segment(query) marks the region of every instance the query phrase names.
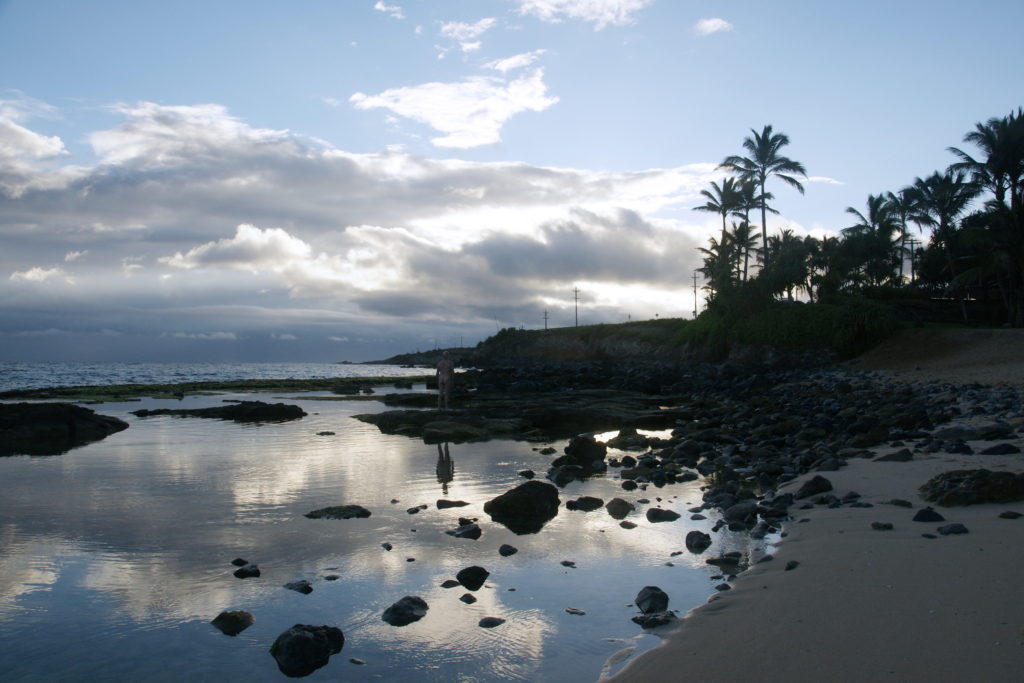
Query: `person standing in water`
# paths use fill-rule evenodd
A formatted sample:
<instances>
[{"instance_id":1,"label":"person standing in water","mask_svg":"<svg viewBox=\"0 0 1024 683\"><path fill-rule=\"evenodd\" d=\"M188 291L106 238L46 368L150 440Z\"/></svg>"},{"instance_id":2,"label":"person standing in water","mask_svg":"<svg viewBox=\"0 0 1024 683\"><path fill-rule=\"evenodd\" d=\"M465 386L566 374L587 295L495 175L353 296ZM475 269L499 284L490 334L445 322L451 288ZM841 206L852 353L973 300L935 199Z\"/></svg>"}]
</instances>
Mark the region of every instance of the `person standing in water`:
<instances>
[{"instance_id":1,"label":"person standing in water","mask_svg":"<svg viewBox=\"0 0 1024 683\"><path fill-rule=\"evenodd\" d=\"M436 371L438 386L438 409L442 409L442 400L444 409L449 409L451 393L454 381L455 368L454 363L450 360L448 351L444 351L442 359L438 362Z\"/></svg>"}]
</instances>

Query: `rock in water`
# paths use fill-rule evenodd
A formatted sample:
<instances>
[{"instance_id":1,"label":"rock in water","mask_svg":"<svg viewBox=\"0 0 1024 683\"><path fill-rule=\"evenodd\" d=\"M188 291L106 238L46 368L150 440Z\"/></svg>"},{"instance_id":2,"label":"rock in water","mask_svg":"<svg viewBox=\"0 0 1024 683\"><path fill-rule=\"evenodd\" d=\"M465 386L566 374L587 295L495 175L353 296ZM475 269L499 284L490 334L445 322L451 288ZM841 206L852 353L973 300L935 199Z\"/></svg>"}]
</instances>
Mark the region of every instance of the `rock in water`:
<instances>
[{"instance_id":1,"label":"rock in water","mask_svg":"<svg viewBox=\"0 0 1024 683\"><path fill-rule=\"evenodd\" d=\"M308 594L314 591L311 583L307 580L297 580L299 581L290 582L284 585L285 588L291 590L304 594Z\"/></svg>"},{"instance_id":2,"label":"rock in water","mask_svg":"<svg viewBox=\"0 0 1024 683\"><path fill-rule=\"evenodd\" d=\"M697 530L693 530L688 533L685 539L685 544L688 550L693 553L698 554L707 549L712 543L712 537L708 534Z\"/></svg>"},{"instance_id":3,"label":"rock in water","mask_svg":"<svg viewBox=\"0 0 1024 683\"><path fill-rule=\"evenodd\" d=\"M521 535L539 532L546 523L557 515L560 502L557 488L550 483L530 480L485 503L484 510L496 522L503 524L514 533Z\"/></svg>"},{"instance_id":4,"label":"rock in water","mask_svg":"<svg viewBox=\"0 0 1024 683\"><path fill-rule=\"evenodd\" d=\"M129 424L115 417L100 415L87 408L65 403L19 403L15 404L0 404L0 456L20 454L27 455L59 455L79 446L101 440L112 434L128 428Z\"/></svg>"},{"instance_id":5,"label":"rock in water","mask_svg":"<svg viewBox=\"0 0 1024 683\"><path fill-rule=\"evenodd\" d=\"M308 414L298 406L282 403L270 404L259 401L240 401L231 405L196 409L147 409L132 411L132 414L141 417L164 415L221 419L243 423L264 422L282 422L300 419Z\"/></svg>"},{"instance_id":6,"label":"rock in water","mask_svg":"<svg viewBox=\"0 0 1024 683\"><path fill-rule=\"evenodd\" d=\"M645 614L651 614L667 610L669 602L669 598L667 594L657 586L645 586L637 595L634 601L637 607Z\"/></svg>"},{"instance_id":7,"label":"rock in water","mask_svg":"<svg viewBox=\"0 0 1024 683\"><path fill-rule=\"evenodd\" d=\"M507 620L501 618L495 617L485 617L479 620L478 625L483 628L493 628L502 624Z\"/></svg>"},{"instance_id":8,"label":"rock in water","mask_svg":"<svg viewBox=\"0 0 1024 683\"><path fill-rule=\"evenodd\" d=\"M475 540L480 538L482 534L481 528L476 523L471 523L462 525L455 529L446 531L445 533L456 538L462 538Z\"/></svg>"},{"instance_id":9,"label":"rock in water","mask_svg":"<svg viewBox=\"0 0 1024 683\"><path fill-rule=\"evenodd\" d=\"M917 512L911 521L922 522L938 522L945 521L945 518L931 507L925 507Z\"/></svg>"},{"instance_id":10,"label":"rock in water","mask_svg":"<svg viewBox=\"0 0 1024 683\"><path fill-rule=\"evenodd\" d=\"M588 512L598 509L604 505L604 501L600 498L589 496L583 496L574 500L566 501L566 508L570 510L578 510Z\"/></svg>"},{"instance_id":11,"label":"rock in water","mask_svg":"<svg viewBox=\"0 0 1024 683\"><path fill-rule=\"evenodd\" d=\"M281 672L290 677L298 677L307 676L317 669L327 664L330 656L341 651L344 644L343 632L338 628L324 625L318 626L296 624L278 636L269 651L276 661Z\"/></svg>"},{"instance_id":12,"label":"rock in water","mask_svg":"<svg viewBox=\"0 0 1024 683\"><path fill-rule=\"evenodd\" d=\"M518 548L508 544L502 544L499 548L499 554L504 557L507 557L515 554L518 552Z\"/></svg>"},{"instance_id":13,"label":"rock in water","mask_svg":"<svg viewBox=\"0 0 1024 683\"><path fill-rule=\"evenodd\" d=\"M623 519L631 512L635 510L635 506L628 502L620 498L614 498L605 505L605 507L609 514L611 516L615 519Z\"/></svg>"},{"instance_id":14,"label":"rock in water","mask_svg":"<svg viewBox=\"0 0 1024 683\"><path fill-rule=\"evenodd\" d=\"M649 508L646 512L646 517L648 521L653 523L674 521L680 518L679 514L671 510L667 510L659 508Z\"/></svg>"},{"instance_id":15,"label":"rock in water","mask_svg":"<svg viewBox=\"0 0 1024 683\"><path fill-rule=\"evenodd\" d=\"M234 577L242 579L247 578L261 577L261 572L257 564L246 564L233 572Z\"/></svg>"},{"instance_id":16,"label":"rock in water","mask_svg":"<svg viewBox=\"0 0 1024 683\"><path fill-rule=\"evenodd\" d=\"M339 519L366 518L371 516L371 512L365 508L359 505L341 505L314 510L305 514L305 517L313 519Z\"/></svg>"},{"instance_id":17,"label":"rock in water","mask_svg":"<svg viewBox=\"0 0 1024 683\"><path fill-rule=\"evenodd\" d=\"M254 616L250 612L240 610L238 611L223 611L210 622L223 633L229 636L236 636L250 626L255 622Z\"/></svg>"},{"instance_id":18,"label":"rock in water","mask_svg":"<svg viewBox=\"0 0 1024 683\"><path fill-rule=\"evenodd\" d=\"M456 507L461 507L469 505L469 503L465 501L457 500L452 500L440 499L436 501L436 505L438 509L444 509Z\"/></svg>"},{"instance_id":19,"label":"rock in water","mask_svg":"<svg viewBox=\"0 0 1024 683\"><path fill-rule=\"evenodd\" d=\"M456 578L459 583L471 591L479 590L483 585L490 573L484 568L477 566L471 566L461 570L456 574Z\"/></svg>"},{"instance_id":20,"label":"rock in water","mask_svg":"<svg viewBox=\"0 0 1024 683\"><path fill-rule=\"evenodd\" d=\"M382 620L394 626L404 626L419 620L425 615L429 608L426 602L421 598L417 596L406 596L401 599L385 610L382 616Z\"/></svg>"}]
</instances>

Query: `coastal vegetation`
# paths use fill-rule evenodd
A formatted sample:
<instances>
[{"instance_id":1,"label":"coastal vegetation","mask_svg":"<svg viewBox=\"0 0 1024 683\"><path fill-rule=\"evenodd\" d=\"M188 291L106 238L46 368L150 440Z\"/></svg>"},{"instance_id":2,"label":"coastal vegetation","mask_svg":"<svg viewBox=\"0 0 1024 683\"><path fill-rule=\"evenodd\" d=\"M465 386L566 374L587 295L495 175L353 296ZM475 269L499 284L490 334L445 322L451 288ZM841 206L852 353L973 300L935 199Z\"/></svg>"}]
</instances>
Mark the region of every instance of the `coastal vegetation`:
<instances>
[{"instance_id":1,"label":"coastal vegetation","mask_svg":"<svg viewBox=\"0 0 1024 683\"><path fill-rule=\"evenodd\" d=\"M804 193L798 178L807 174L803 164L782 154L790 139L767 126L743 140L746 156L728 155L718 167L732 174L701 193L707 201L693 210L713 212L722 217L722 233L701 249L710 320L701 324L708 329L740 315L764 316L763 309L782 299L852 307L861 313L872 310L863 300L879 303L906 300L955 302L961 322L969 324L1002 324L1024 328L1024 110L1019 108L1008 115L977 123L962 139L970 148L948 147L956 159L947 169L918 177L902 188L867 196L864 208L846 207L852 221L832 237L799 236L786 227L774 235L767 234L766 221L773 196L765 187L775 177ZM783 333L757 322L742 325L741 338L760 328L765 342ZM831 325L831 313L801 313ZM760 226L750 225L752 208L760 211ZM852 336L868 339L876 333L866 329ZM928 233L924 244L915 238ZM811 329L815 338L825 332Z\"/></svg>"}]
</instances>

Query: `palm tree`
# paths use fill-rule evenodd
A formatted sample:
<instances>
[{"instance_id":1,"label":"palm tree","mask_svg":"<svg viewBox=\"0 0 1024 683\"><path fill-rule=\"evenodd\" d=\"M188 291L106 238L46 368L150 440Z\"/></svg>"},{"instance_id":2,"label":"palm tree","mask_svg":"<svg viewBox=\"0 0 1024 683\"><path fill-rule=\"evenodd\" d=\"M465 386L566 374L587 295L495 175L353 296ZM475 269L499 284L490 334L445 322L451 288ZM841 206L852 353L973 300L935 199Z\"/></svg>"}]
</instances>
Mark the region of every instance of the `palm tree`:
<instances>
[{"instance_id":1,"label":"palm tree","mask_svg":"<svg viewBox=\"0 0 1024 683\"><path fill-rule=\"evenodd\" d=\"M720 243L725 245L727 238L727 230L726 223L728 215L735 215L741 208L741 196L735 178L724 178L720 186L714 182L710 183L712 190L701 190L700 194L708 200L703 206L693 207L693 210L710 212L720 214L722 218L722 230Z\"/></svg>"},{"instance_id":2,"label":"palm tree","mask_svg":"<svg viewBox=\"0 0 1024 683\"><path fill-rule=\"evenodd\" d=\"M948 170L942 174L936 172L924 179L918 177L909 189L917 204L917 211L911 219L923 225L930 225L933 229L933 240L944 249L951 281L955 281L957 276L953 245L956 219L963 213L979 191L978 185L968 181L964 172ZM967 322L966 302L961 298L960 302L962 316Z\"/></svg>"},{"instance_id":3,"label":"palm tree","mask_svg":"<svg viewBox=\"0 0 1024 683\"><path fill-rule=\"evenodd\" d=\"M769 248L766 226L766 220L768 196L765 187L768 177L775 176L797 189L800 193L804 194L804 187L793 175L806 176L806 170L802 163L793 160L780 154L781 148L789 144L789 137L783 133L773 133L772 125L766 125L760 134L751 128L752 137L744 138L743 147L749 154L745 157L734 155L726 157L719 166L737 174L741 180L754 182L760 191L758 205L761 210L761 225L762 241L765 251L765 264L768 260Z\"/></svg>"},{"instance_id":4,"label":"palm tree","mask_svg":"<svg viewBox=\"0 0 1024 683\"><path fill-rule=\"evenodd\" d=\"M915 197L905 188L897 193L887 192L887 198L890 209L900 225L900 243L899 252L900 256L899 269L899 281L903 282L905 256L907 251L906 246L908 238L908 222L916 210Z\"/></svg>"},{"instance_id":5,"label":"palm tree","mask_svg":"<svg viewBox=\"0 0 1024 683\"><path fill-rule=\"evenodd\" d=\"M896 265L893 249L895 245L893 235L898 229L898 224L891 205L886 195L868 195L867 204L867 215L852 207L847 207L846 212L855 216L860 222L842 230L843 234L860 248L861 266L872 284L878 285L891 277Z\"/></svg>"},{"instance_id":6,"label":"palm tree","mask_svg":"<svg viewBox=\"0 0 1024 683\"><path fill-rule=\"evenodd\" d=\"M759 237L753 230L748 221L744 220L738 224L733 222L730 237L735 249L734 257L736 261L736 267L738 278L744 282L748 280L749 257L751 252L757 249Z\"/></svg>"},{"instance_id":7,"label":"palm tree","mask_svg":"<svg viewBox=\"0 0 1024 683\"><path fill-rule=\"evenodd\" d=\"M766 279L773 294L786 293L788 299L793 300L793 290L797 287L804 287L808 277L808 267L809 249L807 244L790 229L786 228L781 230L778 236L769 237L771 251L776 255L765 267L762 274Z\"/></svg>"},{"instance_id":8,"label":"palm tree","mask_svg":"<svg viewBox=\"0 0 1024 683\"><path fill-rule=\"evenodd\" d=\"M726 233L726 239L720 243L714 237L710 238L708 247L698 247L698 251L704 255L702 268L697 269L704 277L707 284L703 287L709 291L709 300L713 300L718 292L729 288L732 283L732 245Z\"/></svg>"},{"instance_id":9,"label":"palm tree","mask_svg":"<svg viewBox=\"0 0 1024 683\"><path fill-rule=\"evenodd\" d=\"M961 160L951 165L949 170L969 172L973 182L991 191L997 202L1005 203L1006 193L1010 193L1010 207L1015 210L1019 205L1021 184L1024 179L1024 110L1019 109L1004 118L991 118L987 122L975 124L975 129L964 136L964 141L973 144L983 152L985 158L978 160L955 146L947 149Z\"/></svg>"}]
</instances>

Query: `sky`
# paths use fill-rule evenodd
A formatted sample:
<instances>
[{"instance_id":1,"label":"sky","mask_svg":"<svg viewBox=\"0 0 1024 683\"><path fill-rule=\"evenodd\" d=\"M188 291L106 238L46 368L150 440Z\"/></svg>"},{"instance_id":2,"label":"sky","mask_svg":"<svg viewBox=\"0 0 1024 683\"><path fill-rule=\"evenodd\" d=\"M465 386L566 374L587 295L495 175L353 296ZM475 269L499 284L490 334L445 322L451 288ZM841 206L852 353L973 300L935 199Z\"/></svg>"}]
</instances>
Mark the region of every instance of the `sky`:
<instances>
[{"instance_id":1,"label":"sky","mask_svg":"<svg viewBox=\"0 0 1024 683\"><path fill-rule=\"evenodd\" d=\"M714 2L691 0L198 0L0 0L0 361L367 361L407 351L475 344L503 327L541 328L693 315L698 248L720 228L717 215L693 211L725 156L742 153L743 138L767 125L791 138L783 152L807 167L804 195L777 181L770 229L822 236L852 225L847 206L863 209L868 195L897 190L955 161L950 152L976 124L1024 105L1024 53L1019 49L1024 3L1006 1Z\"/></svg>"}]
</instances>

